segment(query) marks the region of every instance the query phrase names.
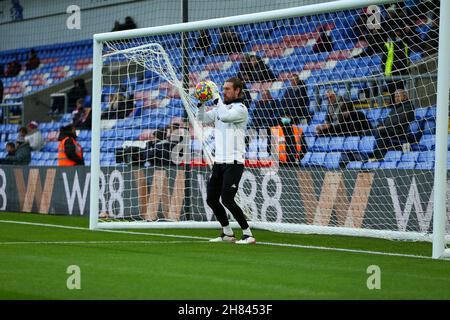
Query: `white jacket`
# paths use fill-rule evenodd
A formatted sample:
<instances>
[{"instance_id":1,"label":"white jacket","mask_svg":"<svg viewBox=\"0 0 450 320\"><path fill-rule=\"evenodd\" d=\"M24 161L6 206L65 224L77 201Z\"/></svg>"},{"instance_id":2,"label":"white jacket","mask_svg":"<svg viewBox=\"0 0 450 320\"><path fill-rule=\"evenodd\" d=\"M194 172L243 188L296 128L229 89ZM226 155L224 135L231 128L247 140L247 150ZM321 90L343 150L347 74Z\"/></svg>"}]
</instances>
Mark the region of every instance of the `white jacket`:
<instances>
[{"instance_id":1,"label":"white jacket","mask_svg":"<svg viewBox=\"0 0 450 320\"><path fill-rule=\"evenodd\" d=\"M44 146L45 142L40 131L38 130L37 130L26 136L24 137L25 141L29 142L30 146L33 151L39 151Z\"/></svg>"},{"instance_id":2,"label":"white jacket","mask_svg":"<svg viewBox=\"0 0 450 320\"><path fill-rule=\"evenodd\" d=\"M215 127L215 162L220 163L232 163L236 161L240 163L244 163L245 157L245 133L248 120L248 111L244 104L242 104L241 100L237 100L229 104L224 104L220 98L217 106L213 109L207 112L205 106L199 107L199 111L197 116L199 120L205 124L209 124L214 123Z\"/></svg>"}]
</instances>

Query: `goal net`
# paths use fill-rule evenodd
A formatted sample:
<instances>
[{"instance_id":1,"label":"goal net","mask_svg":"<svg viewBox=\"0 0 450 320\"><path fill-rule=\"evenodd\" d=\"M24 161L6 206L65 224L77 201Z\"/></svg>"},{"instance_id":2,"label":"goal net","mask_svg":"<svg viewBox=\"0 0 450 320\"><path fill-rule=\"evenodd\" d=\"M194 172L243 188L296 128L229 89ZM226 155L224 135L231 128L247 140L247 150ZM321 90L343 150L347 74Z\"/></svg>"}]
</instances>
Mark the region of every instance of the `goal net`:
<instances>
[{"instance_id":1,"label":"goal net","mask_svg":"<svg viewBox=\"0 0 450 320\"><path fill-rule=\"evenodd\" d=\"M203 227L220 226L206 202L206 187L214 157L214 130L197 119L197 102L193 96L193 89L200 80L213 80L220 89L226 79L237 76L245 82L244 100L249 116L246 138L245 167L237 197L252 226L278 231L341 234L430 241L433 230L433 201L435 192L447 192L434 189L434 174L437 145L447 150L447 140L438 142L436 138L437 112L437 73L440 12L439 1L405 2L375 1L342 1L240 16L98 35L94 38L94 106L92 159L91 226L104 228L125 227ZM450 231L448 215L445 220L446 234Z\"/></svg>"}]
</instances>

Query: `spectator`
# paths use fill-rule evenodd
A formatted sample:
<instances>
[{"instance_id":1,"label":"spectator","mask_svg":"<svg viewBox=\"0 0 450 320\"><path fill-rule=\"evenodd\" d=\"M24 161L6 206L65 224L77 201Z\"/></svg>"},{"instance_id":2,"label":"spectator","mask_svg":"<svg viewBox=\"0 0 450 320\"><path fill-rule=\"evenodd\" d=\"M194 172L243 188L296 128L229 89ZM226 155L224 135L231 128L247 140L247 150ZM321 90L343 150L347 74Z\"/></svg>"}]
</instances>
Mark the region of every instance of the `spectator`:
<instances>
[{"instance_id":1,"label":"spectator","mask_svg":"<svg viewBox=\"0 0 450 320\"><path fill-rule=\"evenodd\" d=\"M320 53L329 52L333 51L333 44L332 39L329 34L330 34L330 31L321 30L318 38L315 45L314 45L312 49L314 53Z\"/></svg>"},{"instance_id":2,"label":"spectator","mask_svg":"<svg viewBox=\"0 0 450 320\"><path fill-rule=\"evenodd\" d=\"M88 129L90 130L92 125L92 121L91 108L84 108L84 100L85 99L81 98L77 100L76 104L76 108L72 113L72 123L76 128L77 129Z\"/></svg>"},{"instance_id":3,"label":"spectator","mask_svg":"<svg viewBox=\"0 0 450 320\"><path fill-rule=\"evenodd\" d=\"M206 29L202 29L204 30L201 30L193 49L193 50L198 51L203 51L204 56L207 56L212 42L211 37L208 30Z\"/></svg>"},{"instance_id":4,"label":"spectator","mask_svg":"<svg viewBox=\"0 0 450 320\"><path fill-rule=\"evenodd\" d=\"M81 98L85 98L88 94L88 92L86 88L84 79L79 78L74 80L74 87L71 88L67 94L68 104L68 112L72 112L76 107L76 101Z\"/></svg>"},{"instance_id":5,"label":"spectator","mask_svg":"<svg viewBox=\"0 0 450 320\"><path fill-rule=\"evenodd\" d=\"M390 39L385 43L385 51L383 57L383 63L384 75L387 77L393 77L400 76L408 74L409 56L408 49L409 49L407 44L404 40L403 31L402 29L396 29L391 35ZM386 81L388 88L388 90L391 96L391 101L395 100L394 94L397 89L404 89L404 81L401 79L387 79Z\"/></svg>"},{"instance_id":6,"label":"spectator","mask_svg":"<svg viewBox=\"0 0 450 320\"><path fill-rule=\"evenodd\" d=\"M362 8L360 13L359 13L358 17L349 29L343 31L348 31L348 33L349 37L354 39L357 38L361 40L365 39L365 36L371 33L371 29L368 26L368 22L372 14L371 11L370 13L367 7L366 8Z\"/></svg>"},{"instance_id":7,"label":"spectator","mask_svg":"<svg viewBox=\"0 0 450 320\"><path fill-rule=\"evenodd\" d=\"M267 152L271 154L271 140L272 138L271 127L277 126L279 123L279 114L276 102L273 98L269 90L264 90L261 95L261 99L255 102L254 107L250 109L251 111L251 126L255 128L259 131L259 134L267 134Z\"/></svg>"},{"instance_id":8,"label":"spectator","mask_svg":"<svg viewBox=\"0 0 450 320\"><path fill-rule=\"evenodd\" d=\"M22 67L18 60L14 60L16 61L9 62L5 71L5 77L13 77L17 76L20 72Z\"/></svg>"},{"instance_id":9,"label":"spectator","mask_svg":"<svg viewBox=\"0 0 450 320\"><path fill-rule=\"evenodd\" d=\"M114 26L112 30L110 31L113 32L119 31L123 30L120 28L122 28L120 23L117 19L114 23Z\"/></svg>"},{"instance_id":10,"label":"spectator","mask_svg":"<svg viewBox=\"0 0 450 320\"><path fill-rule=\"evenodd\" d=\"M75 125L71 124L60 129L60 134L58 139L60 142L58 148L58 166L69 166L84 165L83 151L81 147L76 140L77 136L76 131Z\"/></svg>"},{"instance_id":11,"label":"spectator","mask_svg":"<svg viewBox=\"0 0 450 320\"><path fill-rule=\"evenodd\" d=\"M16 21L23 20L23 8L20 3L19 0L11 0L12 7L10 9L11 19L12 21Z\"/></svg>"},{"instance_id":12,"label":"spectator","mask_svg":"<svg viewBox=\"0 0 450 320\"><path fill-rule=\"evenodd\" d=\"M0 79L0 104L4 103L3 102L4 87L2 79Z\"/></svg>"},{"instance_id":13,"label":"spectator","mask_svg":"<svg viewBox=\"0 0 450 320\"><path fill-rule=\"evenodd\" d=\"M419 52L423 50L424 42L417 31L414 25L408 26L410 25L405 25L404 29L404 38L406 43L412 51Z\"/></svg>"},{"instance_id":14,"label":"spectator","mask_svg":"<svg viewBox=\"0 0 450 320\"><path fill-rule=\"evenodd\" d=\"M297 164L303 158L307 151L307 145L302 130L292 125L299 124L302 122L308 122L310 118L308 107L309 101L309 97L307 96L305 83L299 79L298 75L294 75L291 79L291 87L286 92L280 102L280 112L281 118L279 122L284 137L285 151L285 158L280 150L280 165L290 165Z\"/></svg>"},{"instance_id":15,"label":"spectator","mask_svg":"<svg viewBox=\"0 0 450 320\"><path fill-rule=\"evenodd\" d=\"M27 128L23 126L18 129L18 137L17 139L21 141L25 141L25 137L26 137L28 133L28 129Z\"/></svg>"},{"instance_id":16,"label":"spectator","mask_svg":"<svg viewBox=\"0 0 450 320\"><path fill-rule=\"evenodd\" d=\"M137 27L137 26L132 17L128 16L125 19L125 23L121 25L121 30L127 30L136 29Z\"/></svg>"},{"instance_id":17,"label":"spectator","mask_svg":"<svg viewBox=\"0 0 450 320\"><path fill-rule=\"evenodd\" d=\"M261 99L255 102L254 108L252 112L252 125L257 128L267 128L278 125L279 114L276 102L273 98L269 90L263 90L261 95Z\"/></svg>"},{"instance_id":18,"label":"spectator","mask_svg":"<svg viewBox=\"0 0 450 320\"><path fill-rule=\"evenodd\" d=\"M246 82L242 81L242 78L241 80L243 83L243 103L247 108L251 108L250 107L252 103L252 98L249 90L247 86Z\"/></svg>"},{"instance_id":19,"label":"spectator","mask_svg":"<svg viewBox=\"0 0 450 320\"><path fill-rule=\"evenodd\" d=\"M269 82L276 81L276 78L274 74L264 62L261 57L253 55L246 55L241 62L237 77L246 82L252 83L253 82Z\"/></svg>"},{"instance_id":20,"label":"spectator","mask_svg":"<svg viewBox=\"0 0 450 320\"><path fill-rule=\"evenodd\" d=\"M347 102L340 105L342 109L341 110L337 123L333 124L326 123L316 126L316 131L318 135L333 136L360 136L365 134L367 130L372 130L371 126L364 113L360 111L355 110L354 106L352 102Z\"/></svg>"},{"instance_id":21,"label":"spectator","mask_svg":"<svg viewBox=\"0 0 450 320\"><path fill-rule=\"evenodd\" d=\"M10 144L7 157L5 158L3 162L4 164L21 165L28 165L31 161L31 149L29 143L25 141L22 137L18 137L15 144L15 148L13 148Z\"/></svg>"},{"instance_id":22,"label":"spectator","mask_svg":"<svg viewBox=\"0 0 450 320\"><path fill-rule=\"evenodd\" d=\"M403 6L402 11L404 11L407 17L409 17L413 18L417 20L425 20L429 17L427 15L429 11L433 9L435 5L434 3L438 1L422 0L406 0L403 2Z\"/></svg>"},{"instance_id":23,"label":"spectator","mask_svg":"<svg viewBox=\"0 0 450 320\"><path fill-rule=\"evenodd\" d=\"M32 151L40 151L44 145L45 143L41 133L38 128L38 123L34 121L32 121L27 125L28 133L24 138L26 142L28 142Z\"/></svg>"},{"instance_id":24,"label":"spectator","mask_svg":"<svg viewBox=\"0 0 450 320\"><path fill-rule=\"evenodd\" d=\"M156 130L154 134L155 140L154 144L147 150L147 154L146 159L152 166L170 166L175 164L172 160L172 150L176 143L170 140L168 134L168 128L165 129L160 129Z\"/></svg>"},{"instance_id":25,"label":"spectator","mask_svg":"<svg viewBox=\"0 0 450 320\"><path fill-rule=\"evenodd\" d=\"M13 164L16 148L14 142L7 142L5 147L7 152L6 158L0 159L0 164Z\"/></svg>"},{"instance_id":26,"label":"spectator","mask_svg":"<svg viewBox=\"0 0 450 320\"><path fill-rule=\"evenodd\" d=\"M358 40L363 41L367 43L367 48L363 52L353 58L356 58L368 56L372 56L376 54L382 54L385 48L384 45L390 31L396 29L396 25L398 24L398 18L396 15L396 11L393 9L388 10L388 16L379 24L373 25L369 23L373 14L380 14L378 13L370 13L366 7L355 24L353 28L353 33L358 36Z\"/></svg>"},{"instance_id":27,"label":"spectator","mask_svg":"<svg viewBox=\"0 0 450 320\"><path fill-rule=\"evenodd\" d=\"M122 119L127 117L129 113L133 110L133 105L132 107L133 101L129 99L127 99L122 93L118 92L109 96L109 105L108 110L102 113L101 119Z\"/></svg>"},{"instance_id":28,"label":"spectator","mask_svg":"<svg viewBox=\"0 0 450 320\"><path fill-rule=\"evenodd\" d=\"M76 110L72 111L72 123L75 125L79 120L80 119L83 112L84 106L84 100L83 98L79 98L76 102L75 109Z\"/></svg>"},{"instance_id":29,"label":"spectator","mask_svg":"<svg viewBox=\"0 0 450 320\"><path fill-rule=\"evenodd\" d=\"M33 48L30 53L30 56L27 62L26 63L26 70L34 70L38 68L40 64L40 60L37 55L37 53Z\"/></svg>"},{"instance_id":30,"label":"spectator","mask_svg":"<svg viewBox=\"0 0 450 320\"><path fill-rule=\"evenodd\" d=\"M431 29L428 31L423 41L424 47L425 50L428 55L432 55L437 53L438 52L439 40L439 25L440 21L438 16L437 18L432 21Z\"/></svg>"},{"instance_id":31,"label":"spectator","mask_svg":"<svg viewBox=\"0 0 450 320\"><path fill-rule=\"evenodd\" d=\"M343 109L342 105L346 102L346 98L345 100L342 96L336 95L336 93L331 89L330 89L326 91L326 95L328 102L328 113L325 120L325 123L330 124L337 124L339 120L340 114Z\"/></svg>"},{"instance_id":32,"label":"spectator","mask_svg":"<svg viewBox=\"0 0 450 320\"><path fill-rule=\"evenodd\" d=\"M237 34L233 30L229 29L220 29L220 40L212 54L217 55L233 54L238 53L242 53L245 47L245 46Z\"/></svg>"},{"instance_id":33,"label":"spectator","mask_svg":"<svg viewBox=\"0 0 450 320\"><path fill-rule=\"evenodd\" d=\"M293 75L290 81L291 86L287 89L282 98L280 102L280 106L284 117L289 119L289 123L294 124L299 124L303 122L309 122L311 117L308 109L309 103L309 98L306 89L306 85L303 80L300 79L298 75ZM284 120L285 122L288 120Z\"/></svg>"},{"instance_id":34,"label":"spectator","mask_svg":"<svg viewBox=\"0 0 450 320\"><path fill-rule=\"evenodd\" d=\"M398 89L395 93L395 104L393 109L383 123L375 129L367 131L365 135L373 135L376 140L376 148L375 146L373 157L378 160L383 159L385 154L390 148L394 148L402 144L402 140L406 139L409 124L414 120L414 108L409 99L404 89Z\"/></svg>"}]
</instances>

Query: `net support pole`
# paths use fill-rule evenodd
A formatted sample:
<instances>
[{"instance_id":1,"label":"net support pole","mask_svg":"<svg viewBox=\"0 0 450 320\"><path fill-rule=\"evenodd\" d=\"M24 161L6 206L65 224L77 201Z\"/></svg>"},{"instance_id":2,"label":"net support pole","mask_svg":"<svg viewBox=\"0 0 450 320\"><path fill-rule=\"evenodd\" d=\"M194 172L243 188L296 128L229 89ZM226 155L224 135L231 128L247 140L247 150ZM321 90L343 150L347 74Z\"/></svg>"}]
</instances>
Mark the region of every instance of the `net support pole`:
<instances>
[{"instance_id":1,"label":"net support pole","mask_svg":"<svg viewBox=\"0 0 450 320\"><path fill-rule=\"evenodd\" d=\"M189 89L189 54L188 41L189 37L187 32L183 32L182 35L182 76L183 90L188 91ZM186 160L185 167L185 196L183 210L187 220L191 220L191 184L192 172L190 164ZM189 23L189 0L181 0L181 7L182 23ZM186 123L186 127L189 128L189 118L185 110L184 115L184 120ZM187 151L185 152L190 152L190 146Z\"/></svg>"},{"instance_id":2,"label":"net support pole","mask_svg":"<svg viewBox=\"0 0 450 320\"><path fill-rule=\"evenodd\" d=\"M446 245L445 237L447 214L447 164L448 124L448 110L450 78L450 61L447 56L450 51L450 39L447 34L450 29L450 1L446 0L441 0L440 5L439 47L438 54L437 102L436 127L436 156L434 182L434 201L433 224L433 235L432 258L437 259L450 257L450 250L445 249Z\"/></svg>"},{"instance_id":3,"label":"net support pole","mask_svg":"<svg viewBox=\"0 0 450 320\"><path fill-rule=\"evenodd\" d=\"M91 230L97 227L99 211L99 189L100 167L100 134L101 112L102 77L102 43L94 39L93 46L93 73L92 104L92 122L91 159L90 186L90 206L89 227Z\"/></svg>"}]
</instances>

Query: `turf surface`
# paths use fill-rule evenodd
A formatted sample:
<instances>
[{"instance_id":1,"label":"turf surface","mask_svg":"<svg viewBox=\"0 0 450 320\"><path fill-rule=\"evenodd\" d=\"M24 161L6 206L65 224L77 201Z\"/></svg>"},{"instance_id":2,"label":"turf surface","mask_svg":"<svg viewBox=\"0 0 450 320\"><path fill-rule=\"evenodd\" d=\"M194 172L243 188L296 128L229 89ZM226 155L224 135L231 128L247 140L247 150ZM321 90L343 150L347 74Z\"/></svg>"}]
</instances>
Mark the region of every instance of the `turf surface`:
<instances>
[{"instance_id":1,"label":"turf surface","mask_svg":"<svg viewBox=\"0 0 450 320\"><path fill-rule=\"evenodd\" d=\"M219 230L133 230L129 233L94 231L87 230L88 221L85 217L49 216L32 214L0 213L0 299L450 299L450 261L424 259L413 256L431 257L431 244L350 237L284 234L255 230L255 235L259 244L252 246L240 246L233 244L209 244L206 239L217 235ZM69 290L66 285L69 275L66 268L71 265L78 265L81 271L81 290ZM366 268L371 265L378 265L381 271L381 290L369 290L366 285L369 275ZM71 229L34 224L50 224L75 227ZM411 256L399 256L376 254L370 252L394 253ZM19 221L33 224L6 223L5 221ZM335 250L330 248L358 250L353 252ZM179 237L166 235L180 235L193 237ZM300 246L315 246L308 249Z\"/></svg>"}]
</instances>

